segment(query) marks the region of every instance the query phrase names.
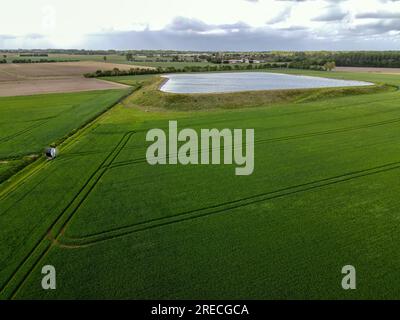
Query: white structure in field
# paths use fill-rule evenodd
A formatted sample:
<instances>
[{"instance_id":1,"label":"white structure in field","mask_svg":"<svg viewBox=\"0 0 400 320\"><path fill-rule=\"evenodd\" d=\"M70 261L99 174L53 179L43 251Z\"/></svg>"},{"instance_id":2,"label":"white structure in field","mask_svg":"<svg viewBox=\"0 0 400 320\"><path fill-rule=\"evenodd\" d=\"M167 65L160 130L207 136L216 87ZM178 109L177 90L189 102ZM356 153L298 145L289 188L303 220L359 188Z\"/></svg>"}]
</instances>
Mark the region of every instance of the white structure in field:
<instances>
[{"instance_id":1,"label":"white structure in field","mask_svg":"<svg viewBox=\"0 0 400 320\"><path fill-rule=\"evenodd\" d=\"M48 159L51 160L55 159L57 155L57 151L56 148L50 147L46 149L45 154Z\"/></svg>"}]
</instances>

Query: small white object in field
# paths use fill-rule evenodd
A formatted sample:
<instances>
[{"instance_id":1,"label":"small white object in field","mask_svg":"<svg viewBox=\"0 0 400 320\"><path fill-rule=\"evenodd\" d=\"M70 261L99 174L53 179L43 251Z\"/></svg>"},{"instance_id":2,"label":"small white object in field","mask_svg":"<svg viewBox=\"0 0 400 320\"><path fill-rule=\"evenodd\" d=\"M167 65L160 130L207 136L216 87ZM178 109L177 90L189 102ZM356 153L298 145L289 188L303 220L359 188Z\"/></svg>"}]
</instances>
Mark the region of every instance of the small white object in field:
<instances>
[{"instance_id":1,"label":"small white object in field","mask_svg":"<svg viewBox=\"0 0 400 320\"><path fill-rule=\"evenodd\" d=\"M56 148L50 147L46 149L45 154L48 159L51 160L55 159L57 155L57 151Z\"/></svg>"}]
</instances>

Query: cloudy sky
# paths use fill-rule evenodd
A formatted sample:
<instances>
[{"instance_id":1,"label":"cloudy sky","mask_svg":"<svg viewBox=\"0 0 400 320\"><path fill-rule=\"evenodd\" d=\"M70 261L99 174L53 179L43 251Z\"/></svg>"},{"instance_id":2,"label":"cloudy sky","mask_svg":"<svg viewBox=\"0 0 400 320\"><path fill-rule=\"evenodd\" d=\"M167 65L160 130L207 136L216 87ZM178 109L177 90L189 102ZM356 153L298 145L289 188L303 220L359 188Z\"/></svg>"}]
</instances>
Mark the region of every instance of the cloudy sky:
<instances>
[{"instance_id":1,"label":"cloudy sky","mask_svg":"<svg viewBox=\"0 0 400 320\"><path fill-rule=\"evenodd\" d=\"M98 49L170 49L193 50L373 50L400 49L400 0L144 0L19 0L3 4L0 14L0 48L75 48Z\"/></svg>"}]
</instances>

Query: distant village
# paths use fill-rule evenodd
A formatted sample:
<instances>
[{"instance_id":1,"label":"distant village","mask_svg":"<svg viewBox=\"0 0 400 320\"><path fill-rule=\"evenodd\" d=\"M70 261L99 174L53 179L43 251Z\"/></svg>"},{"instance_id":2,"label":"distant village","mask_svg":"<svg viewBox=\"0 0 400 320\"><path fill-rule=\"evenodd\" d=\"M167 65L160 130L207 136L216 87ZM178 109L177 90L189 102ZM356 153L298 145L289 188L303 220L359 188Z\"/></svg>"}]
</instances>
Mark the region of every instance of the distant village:
<instances>
[{"instance_id":1,"label":"distant village","mask_svg":"<svg viewBox=\"0 0 400 320\"><path fill-rule=\"evenodd\" d=\"M222 63L229 64L243 64L241 63L247 64L251 63L256 64L264 63L266 61L261 60L257 60L253 59L244 58L242 59L234 59L222 60Z\"/></svg>"},{"instance_id":2,"label":"distant village","mask_svg":"<svg viewBox=\"0 0 400 320\"><path fill-rule=\"evenodd\" d=\"M268 63L283 64L289 65L293 68L308 69L330 69L334 62L335 66L350 67L375 67L400 68L400 51L262 51L258 52L214 51L190 51L168 50L101 50L59 49L33 50L17 49L15 50L0 50L0 63L10 63L51 62L55 61L60 62L67 56L69 61L78 60L83 59L84 56L98 56L98 60L103 60L109 62L120 62L121 58L130 62L173 63L180 63L241 65L262 64Z\"/></svg>"}]
</instances>

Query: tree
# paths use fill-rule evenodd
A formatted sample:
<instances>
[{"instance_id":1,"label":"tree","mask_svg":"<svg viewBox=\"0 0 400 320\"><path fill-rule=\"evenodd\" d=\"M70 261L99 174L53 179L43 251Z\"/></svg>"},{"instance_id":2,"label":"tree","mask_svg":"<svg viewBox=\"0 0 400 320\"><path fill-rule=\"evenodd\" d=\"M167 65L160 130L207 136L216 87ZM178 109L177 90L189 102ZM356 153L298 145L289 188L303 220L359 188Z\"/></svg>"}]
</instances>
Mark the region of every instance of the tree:
<instances>
[{"instance_id":1,"label":"tree","mask_svg":"<svg viewBox=\"0 0 400 320\"><path fill-rule=\"evenodd\" d=\"M120 75L120 71L119 68L114 68L113 71L113 75L117 75L116 76Z\"/></svg>"},{"instance_id":2,"label":"tree","mask_svg":"<svg viewBox=\"0 0 400 320\"><path fill-rule=\"evenodd\" d=\"M325 70L330 71L331 71L336 68L336 65L334 61L330 62L326 62L324 66Z\"/></svg>"},{"instance_id":3,"label":"tree","mask_svg":"<svg viewBox=\"0 0 400 320\"><path fill-rule=\"evenodd\" d=\"M132 53L127 53L126 56L126 60L128 61L132 61L133 60L133 56Z\"/></svg>"},{"instance_id":4,"label":"tree","mask_svg":"<svg viewBox=\"0 0 400 320\"><path fill-rule=\"evenodd\" d=\"M104 56L103 59L105 63L107 60L107 56Z\"/></svg>"}]
</instances>

